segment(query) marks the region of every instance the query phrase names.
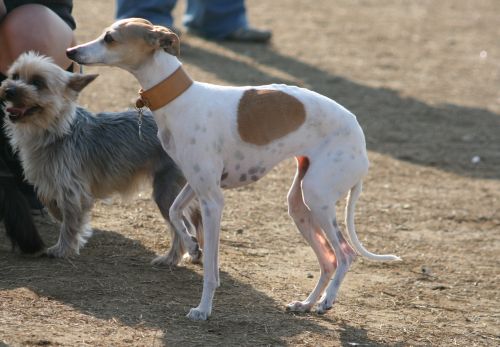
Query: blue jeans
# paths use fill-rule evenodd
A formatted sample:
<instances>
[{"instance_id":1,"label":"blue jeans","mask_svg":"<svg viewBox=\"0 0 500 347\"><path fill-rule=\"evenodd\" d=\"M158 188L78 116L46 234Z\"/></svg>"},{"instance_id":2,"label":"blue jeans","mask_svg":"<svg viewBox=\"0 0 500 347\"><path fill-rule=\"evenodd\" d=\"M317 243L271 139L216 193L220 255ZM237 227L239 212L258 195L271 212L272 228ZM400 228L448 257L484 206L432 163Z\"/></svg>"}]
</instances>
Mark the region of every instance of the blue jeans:
<instances>
[{"instance_id":1,"label":"blue jeans","mask_svg":"<svg viewBox=\"0 0 500 347\"><path fill-rule=\"evenodd\" d=\"M183 20L183 24L187 27L196 31L207 38L222 39L241 27L248 27L244 0L187 0L187 8ZM143 0L139 1L131 0L116 0L117 9L115 18L120 19L134 17L144 18L157 25L172 26L173 22L171 12L176 4L177 0Z\"/></svg>"}]
</instances>

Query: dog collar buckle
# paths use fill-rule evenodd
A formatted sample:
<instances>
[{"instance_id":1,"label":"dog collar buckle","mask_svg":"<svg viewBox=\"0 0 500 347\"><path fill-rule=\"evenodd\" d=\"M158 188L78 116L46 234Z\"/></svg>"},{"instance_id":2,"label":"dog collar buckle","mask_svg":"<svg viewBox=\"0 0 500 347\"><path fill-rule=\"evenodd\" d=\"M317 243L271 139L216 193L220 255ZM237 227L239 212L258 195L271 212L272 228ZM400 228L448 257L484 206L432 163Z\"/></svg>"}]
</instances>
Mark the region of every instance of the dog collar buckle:
<instances>
[{"instance_id":1,"label":"dog collar buckle","mask_svg":"<svg viewBox=\"0 0 500 347\"><path fill-rule=\"evenodd\" d=\"M137 109L141 109L145 107L148 107L149 109L149 104L148 100L143 98L142 93L144 92L142 88L139 92L139 97L136 101L135 106Z\"/></svg>"},{"instance_id":2,"label":"dog collar buckle","mask_svg":"<svg viewBox=\"0 0 500 347\"><path fill-rule=\"evenodd\" d=\"M143 108L145 107L149 107L149 103L147 100L143 99L141 94L143 90L142 89L138 92L141 96L136 100L135 106L136 110L138 113L138 134L140 139L143 140L142 132L142 128L144 112Z\"/></svg>"},{"instance_id":3,"label":"dog collar buckle","mask_svg":"<svg viewBox=\"0 0 500 347\"><path fill-rule=\"evenodd\" d=\"M147 90L139 89L139 97L136 102L136 108L148 107L152 112L168 104L187 90L193 83L193 81L187 73L180 67L164 80Z\"/></svg>"}]
</instances>

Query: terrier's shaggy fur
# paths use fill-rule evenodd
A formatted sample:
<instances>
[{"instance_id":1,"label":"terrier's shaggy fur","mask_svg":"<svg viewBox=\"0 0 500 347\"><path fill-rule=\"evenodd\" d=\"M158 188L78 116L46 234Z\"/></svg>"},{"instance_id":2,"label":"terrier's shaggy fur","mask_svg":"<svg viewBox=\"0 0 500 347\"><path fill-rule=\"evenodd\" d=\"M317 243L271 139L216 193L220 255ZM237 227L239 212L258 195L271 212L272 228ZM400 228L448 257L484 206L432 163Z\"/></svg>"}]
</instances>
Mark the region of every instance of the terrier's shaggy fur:
<instances>
[{"instance_id":1,"label":"terrier's shaggy fur","mask_svg":"<svg viewBox=\"0 0 500 347\"><path fill-rule=\"evenodd\" d=\"M0 86L0 95L5 101L6 120L5 125L12 147L19 153L27 180L35 186L38 196L53 217L61 222L60 235L57 244L47 249L47 254L54 257L67 257L77 254L92 233L89 223L91 209L95 200L105 198L115 193L127 195L136 190L143 179L152 179L154 199L169 226L169 208L185 181L181 172L162 148L157 136L157 128L151 113L145 113L142 119L141 136L139 136L137 112L133 111L94 114L76 104L78 93L98 76L74 74L61 69L48 58L30 52L19 57L9 69L8 78ZM154 259L155 264L169 264L179 261L185 252L177 234L173 233L172 248L167 254ZM183 219L187 226L198 231L201 226L198 209L192 208Z\"/></svg>"}]
</instances>

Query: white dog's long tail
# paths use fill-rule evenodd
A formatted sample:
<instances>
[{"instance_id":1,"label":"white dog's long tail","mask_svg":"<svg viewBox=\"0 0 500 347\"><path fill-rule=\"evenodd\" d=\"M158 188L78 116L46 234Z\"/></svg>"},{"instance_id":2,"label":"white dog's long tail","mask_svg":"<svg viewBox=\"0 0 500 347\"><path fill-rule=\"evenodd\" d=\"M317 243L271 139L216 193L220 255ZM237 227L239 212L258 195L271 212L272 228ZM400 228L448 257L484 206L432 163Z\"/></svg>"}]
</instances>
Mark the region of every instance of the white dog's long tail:
<instances>
[{"instance_id":1,"label":"white dog's long tail","mask_svg":"<svg viewBox=\"0 0 500 347\"><path fill-rule=\"evenodd\" d=\"M386 261L401 260L401 258L397 256L393 255L380 255L369 252L361 243L358 238L355 229L354 220L354 216L355 206L361 192L362 188L362 181L359 181L351 190L347 199L345 219L347 229L351 242L351 244L358 253L362 256L368 259L376 261Z\"/></svg>"}]
</instances>

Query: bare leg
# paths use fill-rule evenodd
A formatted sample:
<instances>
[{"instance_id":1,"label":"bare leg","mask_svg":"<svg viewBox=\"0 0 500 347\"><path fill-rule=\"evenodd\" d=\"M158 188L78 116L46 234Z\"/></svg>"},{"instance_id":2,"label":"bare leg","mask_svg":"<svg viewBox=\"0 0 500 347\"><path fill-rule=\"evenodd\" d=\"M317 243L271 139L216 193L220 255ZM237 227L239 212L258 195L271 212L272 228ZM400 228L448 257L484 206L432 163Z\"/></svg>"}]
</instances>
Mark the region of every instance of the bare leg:
<instances>
[{"instance_id":1,"label":"bare leg","mask_svg":"<svg viewBox=\"0 0 500 347\"><path fill-rule=\"evenodd\" d=\"M5 74L8 68L17 57L24 52L32 50L53 58L56 64L65 69L69 67L71 62L66 56L65 52L68 47L72 46L75 42L74 36L70 27L56 14L45 6L34 4L29 4L18 7L6 15L0 23L0 72Z\"/></svg>"}]
</instances>

